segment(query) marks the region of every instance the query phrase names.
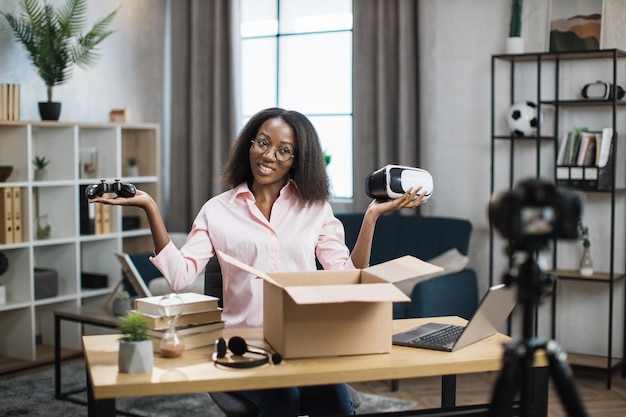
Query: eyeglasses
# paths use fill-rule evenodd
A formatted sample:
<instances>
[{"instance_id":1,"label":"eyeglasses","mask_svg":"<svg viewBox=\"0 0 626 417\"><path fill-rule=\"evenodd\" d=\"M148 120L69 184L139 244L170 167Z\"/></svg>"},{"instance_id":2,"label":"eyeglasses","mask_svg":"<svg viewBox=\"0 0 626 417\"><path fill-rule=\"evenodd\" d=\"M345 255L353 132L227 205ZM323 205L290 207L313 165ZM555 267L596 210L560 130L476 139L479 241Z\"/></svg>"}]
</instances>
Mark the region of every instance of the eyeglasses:
<instances>
[{"instance_id":1,"label":"eyeglasses","mask_svg":"<svg viewBox=\"0 0 626 417\"><path fill-rule=\"evenodd\" d=\"M288 146L282 146L275 148L274 154L277 160L281 162L286 162L290 159L295 157L294 153ZM256 153L260 154L264 154L269 151L272 147L269 141L265 139L261 138L257 138L252 140L252 148Z\"/></svg>"}]
</instances>

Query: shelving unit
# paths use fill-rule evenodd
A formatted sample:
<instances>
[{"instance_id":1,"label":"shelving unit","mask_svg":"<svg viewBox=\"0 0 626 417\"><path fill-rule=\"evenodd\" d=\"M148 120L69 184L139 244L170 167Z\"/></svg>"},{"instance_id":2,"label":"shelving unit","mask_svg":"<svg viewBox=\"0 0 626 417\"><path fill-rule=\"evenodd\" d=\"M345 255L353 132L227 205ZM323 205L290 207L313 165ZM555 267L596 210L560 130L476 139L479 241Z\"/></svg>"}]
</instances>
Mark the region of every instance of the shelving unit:
<instances>
[{"instance_id":1,"label":"shelving unit","mask_svg":"<svg viewBox=\"0 0 626 417\"><path fill-rule=\"evenodd\" d=\"M15 363L20 363L22 367L48 359L54 343L53 327L53 310L60 308L81 305L103 305L107 297L122 277L121 268L114 256L114 251L122 250L129 253L150 251L153 247L147 222L134 207L110 206L110 231L106 233L81 235L79 210L81 186L97 183L102 179L109 181L120 179L148 192L159 202L160 154L160 130L157 124L87 124L81 123L16 121L12 122L0 122L0 165L13 165L13 172L6 182L0 183L0 191L17 186L21 192L22 241L18 243L0 243L0 250L9 260L9 270L0 277L0 283L6 285L6 304L0 304L0 326L3 330L3 337L0 341L0 371L10 368ZM37 299L35 295L36 279L34 272L35 267L55 270L58 275L56 295ZM81 170L80 149L91 146L97 150L97 172L87 179ZM107 284L98 288L84 288L81 284L81 272L89 272L107 276ZM40 181L35 180L34 168L31 162L37 156L44 156L51 161L47 168L47 179ZM79 326L64 329L63 349L79 349ZM37 239L35 217L46 213L51 229L50 238ZM139 228L132 230L122 230L122 218L134 215L140 219ZM140 177L124 176L130 157L135 158L140 168Z\"/></svg>"},{"instance_id":2,"label":"shelving unit","mask_svg":"<svg viewBox=\"0 0 626 417\"><path fill-rule=\"evenodd\" d=\"M626 130L626 102L615 97L604 100L581 98L580 91L585 84L601 80L617 86L626 83L626 73L623 69L626 62L626 52L615 49L561 53L531 53L516 55L493 55L491 62L492 87L491 108L491 195L498 193L496 181L508 176L505 190L511 190L522 176L548 179L571 189L582 192L587 200L583 219L595 222L590 230L605 230L607 239L602 241L592 234L592 244L606 251L594 266L596 271L591 277L578 274L573 248L580 249L580 242L573 243L557 240L552 241L552 268L549 272L557 277L552 298L551 323L551 336L559 342L557 294L574 294L583 285L601 285L607 287L604 298L605 305L595 305L596 310L606 308L606 322L596 324L606 326L607 338L604 355L597 355L569 353L568 360L571 364L606 369L607 388L611 387L612 370L623 364L626 354L626 314L622 311L626 302L626 286L623 281L626 264L623 253L617 253L616 249L623 248L625 241L625 222L623 214L617 215L616 207L624 208L626 177L624 170L626 160L623 143ZM562 165L556 163L559 140L565 133L577 126L586 126L595 131L610 126L614 133L610 160L605 168ZM536 103L539 116L537 134L532 137L517 137L510 133L506 125L505 114L511 104L527 99ZM494 282L495 266L494 252L507 243L495 239L493 227L490 231L490 283ZM622 338L621 357L615 353L614 340L620 329ZM618 283L625 287L623 295L618 295ZM574 311L578 306L566 305L568 311ZM622 367L622 377L626 376L626 368Z\"/></svg>"}]
</instances>

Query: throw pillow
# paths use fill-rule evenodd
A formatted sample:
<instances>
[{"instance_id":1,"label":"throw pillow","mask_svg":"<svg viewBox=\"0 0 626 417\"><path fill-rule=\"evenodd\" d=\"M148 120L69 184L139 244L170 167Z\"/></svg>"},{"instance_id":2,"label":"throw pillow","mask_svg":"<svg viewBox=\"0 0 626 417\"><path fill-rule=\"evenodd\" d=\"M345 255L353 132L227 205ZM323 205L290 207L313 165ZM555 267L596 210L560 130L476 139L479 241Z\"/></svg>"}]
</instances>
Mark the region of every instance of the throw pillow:
<instances>
[{"instance_id":1,"label":"throw pillow","mask_svg":"<svg viewBox=\"0 0 626 417\"><path fill-rule=\"evenodd\" d=\"M467 256L462 255L455 247L427 261L443 268L443 271L406 280L395 283L396 286L408 296L411 296L413 288L418 282L438 276L463 270L467 265L469 260Z\"/></svg>"}]
</instances>

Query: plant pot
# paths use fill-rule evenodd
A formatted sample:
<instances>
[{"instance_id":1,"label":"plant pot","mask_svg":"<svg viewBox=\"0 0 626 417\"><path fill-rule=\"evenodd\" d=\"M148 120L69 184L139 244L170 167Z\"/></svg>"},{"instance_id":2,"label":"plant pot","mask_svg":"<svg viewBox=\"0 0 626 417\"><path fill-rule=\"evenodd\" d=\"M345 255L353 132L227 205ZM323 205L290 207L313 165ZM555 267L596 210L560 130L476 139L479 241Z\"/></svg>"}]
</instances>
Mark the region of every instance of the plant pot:
<instances>
[{"instance_id":1,"label":"plant pot","mask_svg":"<svg viewBox=\"0 0 626 417\"><path fill-rule=\"evenodd\" d=\"M43 181L47 180L48 174L47 170L45 169L36 169L34 175L35 182L36 181Z\"/></svg>"},{"instance_id":2,"label":"plant pot","mask_svg":"<svg viewBox=\"0 0 626 417\"><path fill-rule=\"evenodd\" d=\"M130 299L115 299L113 300L112 309L112 313L116 316L121 316L125 315L127 311L132 309L132 300Z\"/></svg>"},{"instance_id":3,"label":"plant pot","mask_svg":"<svg viewBox=\"0 0 626 417\"><path fill-rule=\"evenodd\" d=\"M39 110L40 116L42 120L50 120L57 121L60 116L61 106L61 102L39 102Z\"/></svg>"},{"instance_id":4,"label":"plant pot","mask_svg":"<svg viewBox=\"0 0 626 417\"><path fill-rule=\"evenodd\" d=\"M151 372L153 368L153 345L151 340L145 341L133 342L119 341L118 364L118 368L120 373L144 373Z\"/></svg>"},{"instance_id":5,"label":"plant pot","mask_svg":"<svg viewBox=\"0 0 626 417\"><path fill-rule=\"evenodd\" d=\"M524 41L522 37L508 37L506 43L506 53L509 54L519 54L524 53Z\"/></svg>"},{"instance_id":6,"label":"plant pot","mask_svg":"<svg viewBox=\"0 0 626 417\"><path fill-rule=\"evenodd\" d=\"M136 166L128 166L127 169L127 176L130 177L138 177L139 175L139 166L135 165Z\"/></svg>"},{"instance_id":7,"label":"plant pot","mask_svg":"<svg viewBox=\"0 0 626 417\"><path fill-rule=\"evenodd\" d=\"M6 286L4 285L0 285L0 304L6 304Z\"/></svg>"}]
</instances>

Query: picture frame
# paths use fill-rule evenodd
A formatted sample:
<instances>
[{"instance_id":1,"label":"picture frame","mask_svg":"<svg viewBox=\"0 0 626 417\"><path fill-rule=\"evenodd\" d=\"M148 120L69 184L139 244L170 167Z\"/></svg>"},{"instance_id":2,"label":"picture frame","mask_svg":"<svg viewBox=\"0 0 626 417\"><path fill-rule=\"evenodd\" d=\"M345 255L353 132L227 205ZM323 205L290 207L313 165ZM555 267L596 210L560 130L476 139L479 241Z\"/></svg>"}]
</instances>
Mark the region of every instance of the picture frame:
<instances>
[{"instance_id":1,"label":"picture frame","mask_svg":"<svg viewBox=\"0 0 626 417\"><path fill-rule=\"evenodd\" d=\"M602 27L604 12L604 0L551 0L548 20L547 49L550 53L567 52L576 52L602 49Z\"/></svg>"}]
</instances>

